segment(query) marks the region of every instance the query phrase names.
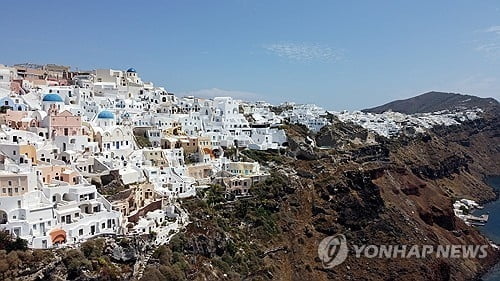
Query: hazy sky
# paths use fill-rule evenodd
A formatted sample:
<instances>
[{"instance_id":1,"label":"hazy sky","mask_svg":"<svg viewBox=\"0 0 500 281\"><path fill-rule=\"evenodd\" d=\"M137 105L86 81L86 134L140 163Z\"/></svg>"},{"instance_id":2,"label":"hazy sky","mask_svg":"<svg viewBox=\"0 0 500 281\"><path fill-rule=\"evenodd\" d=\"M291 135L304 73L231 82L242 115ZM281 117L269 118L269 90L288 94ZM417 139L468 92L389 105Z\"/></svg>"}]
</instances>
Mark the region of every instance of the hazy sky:
<instances>
[{"instance_id":1,"label":"hazy sky","mask_svg":"<svg viewBox=\"0 0 500 281\"><path fill-rule=\"evenodd\" d=\"M134 66L143 79L165 87L176 94L192 93L206 96L228 95L255 100L266 100L275 103L290 100L302 103L316 103L328 109L358 109L381 104L391 100L410 97L431 90L466 93L500 99L500 1L309 1L274 0L192 1L188 0L170 1L6 1L1 2L0 15L0 63L9 65L23 62L64 64L83 69L107 68L124 69Z\"/></svg>"}]
</instances>

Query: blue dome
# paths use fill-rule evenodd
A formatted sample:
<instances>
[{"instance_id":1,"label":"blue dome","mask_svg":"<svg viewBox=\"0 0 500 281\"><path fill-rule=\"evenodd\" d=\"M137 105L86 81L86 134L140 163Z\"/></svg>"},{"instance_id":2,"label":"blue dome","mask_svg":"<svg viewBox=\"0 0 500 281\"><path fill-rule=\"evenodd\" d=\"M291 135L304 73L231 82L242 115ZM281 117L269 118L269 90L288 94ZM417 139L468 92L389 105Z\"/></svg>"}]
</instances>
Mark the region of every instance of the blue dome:
<instances>
[{"instance_id":1,"label":"blue dome","mask_svg":"<svg viewBox=\"0 0 500 281\"><path fill-rule=\"evenodd\" d=\"M55 94L47 94L43 97L43 101L46 102L63 102L62 98L59 95Z\"/></svg>"},{"instance_id":2,"label":"blue dome","mask_svg":"<svg viewBox=\"0 0 500 281\"><path fill-rule=\"evenodd\" d=\"M126 71L129 72L131 72L135 73L136 72L135 68L130 68Z\"/></svg>"},{"instance_id":3,"label":"blue dome","mask_svg":"<svg viewBox=\"0 0 500 281\"><path fill-rule=\"evenodd\" d=\"M105 110L103 111L102 111L98 114L97 118L104 119L114 119L114 114L112 112Z\"/></svg>"}]
</instances>

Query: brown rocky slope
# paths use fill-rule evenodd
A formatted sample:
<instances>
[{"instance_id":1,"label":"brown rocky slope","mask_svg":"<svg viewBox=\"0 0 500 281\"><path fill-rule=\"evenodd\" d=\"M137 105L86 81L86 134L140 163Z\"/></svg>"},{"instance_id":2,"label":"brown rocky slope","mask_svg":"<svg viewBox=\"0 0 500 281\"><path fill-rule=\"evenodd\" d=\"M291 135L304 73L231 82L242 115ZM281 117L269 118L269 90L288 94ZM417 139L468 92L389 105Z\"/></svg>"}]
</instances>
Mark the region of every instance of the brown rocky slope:
<instances>
[{"instance_id":1,"label":"brown rocky slope","mask_svg":"<svg viewBox=\"0 0 500 281\"><path fill-rule=\"evenodd\" d=\"M332 149L318 149L309 144L307 129L297 126L288 126L290 150L278 152L243 152L246 156L260 161L272 171L272 177L254 188L252 198L234 201L225 200L221 190L215 187L200 194L198 198L187 200L183 203L191 214L192 223L185 232L177 236L170 245L161 247L155 254L151 264L146 270L143 280L403 280L472 280L496 261L497 253L490 247L486 259L440 259L433 257L418 259L378 259L356 258L351 254L344 263L332 269L325 269L317 256L317 246L323 238L338 233L344 233L349 244L434 244L488 244L487 240L474 228L466 225L452 214L452 203L458 198L469 198L484 201L495 199L495 194L483 181L485 175L500 175L500 129L498 114L460 126L436 128L427 134L390 140L378 137L353 124L337 123L324 129L314 138L318 146L329 145Z\"/></svg>"}]
</instances>

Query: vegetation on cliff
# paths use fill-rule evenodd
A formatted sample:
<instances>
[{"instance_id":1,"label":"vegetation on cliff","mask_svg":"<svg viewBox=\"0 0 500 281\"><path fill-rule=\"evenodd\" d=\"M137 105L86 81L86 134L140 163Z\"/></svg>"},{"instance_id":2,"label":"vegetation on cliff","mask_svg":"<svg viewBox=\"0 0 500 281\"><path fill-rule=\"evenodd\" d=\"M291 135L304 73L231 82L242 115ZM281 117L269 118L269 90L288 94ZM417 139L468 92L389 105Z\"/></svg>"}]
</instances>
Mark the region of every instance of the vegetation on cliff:
<instances>
[{"instance_id":1,"label":"vegetation on cliff","mask_svg":"<svg viewBox=\"0 0 500 281\"><path fill-rule=\"evenodd\" d=\"M490 188L482 183L482 175L499 171L499 152L489 144L498 140L500 127L489 120L483 120L482 131L474 132L472 127L454 128L444 132L435 132L396 139L380 138L353 124L337 123L324 129L316 135L312 135L300 126L287 125L290 149L286 151L244 151L240 154L271 168L272 174L269 179L252 189L253 197L232 201L226 199L222 188L215 186L182 203L190 211L192 223L169 244L160 248L146 271L143 280L181 280L185 279L204 280L328 280L335 279L368 280L395 280L404 278L411 280L447 280L459 277L471 280L495 261L497 253L489 248L489 258L481 260L468 259L454 260L431 258L420 260L348 258L344 264L332 269L323 268L316 252L319 241L330 234L343 233L351 244L410 244L488 244L478 231L456 220L451 210L452 200L463 195L484 201L495 196ZM472 146L463 146L463 134L469 134ZM311 140L322 146L328 146L332 149L318 149Z\"/></svg>"},{"instance_id":2,"label":"vegetation on cliff","mask_svg":"<svg viewBox=\"0 0 500 281\"><path fill-rule=\"evenodd\" d=\"M269 276L273 270L267 267L262 259L274 239L283 231L277 224L277 214L279 210L279 202L275 199L284 195L288 184L284 178L278 174L273 175L253 188L254 197L243 200L228 201L222 188L216 185L198 193L197 197L185 200L183 205L191 215L192 222L188 227L185 233L181 233L175 236L169 245L158 248L153 256L157 261L148 267L142 280L185 280L195 276L197 280L205 277L211 279L216 278L237 280L251 276Z\"/></svg>"},{"instance_id":3,"label":"vegetation on cliff","mask_svg":"<svg viewBox=\"0 0 500 281\"><path fill-rule=\"evenodd\" d=\"M185 231L174 236L168 244L156 248L142 276L142 280L334 280L429 280L472 279L495 262L498 253L490 248L486 259L373 259L348 257L344 263L332 269L325 269L317 255L317 247L322 238L339 233L345 234L349 244L362 245L373 244L377 245L452 244L480 245L489 243L477 230L456 219L451 209L454 199L466 197L480 201L491 200L496 195L482 180L484 175L500 173L500 150L492 144L500 143L500 125L496 116L453 127L437 127L424 134L388 139L377 136L354 124L335 122L314 135L302 126L287 124L289 150L262 151L245 150L232 153L234 157L257 161L271 171L270 177L251 188L252 196L235 200L227 195L223 187L216 185L199 191L196 197L182 200L181 205L190 213L190 222ZM100 239L89 240L76 249L59 249L54 251L26 250L26 243L0 233L0 276L3 280L28 279L56 280L63 279L86 280L128 280L132 278L135 257L116 256L112 249L117 246L133 251L134 242L127 239L119 241ZM117 180L113 177L101 179L104 185Z\"/></svg>"}]
</instances>

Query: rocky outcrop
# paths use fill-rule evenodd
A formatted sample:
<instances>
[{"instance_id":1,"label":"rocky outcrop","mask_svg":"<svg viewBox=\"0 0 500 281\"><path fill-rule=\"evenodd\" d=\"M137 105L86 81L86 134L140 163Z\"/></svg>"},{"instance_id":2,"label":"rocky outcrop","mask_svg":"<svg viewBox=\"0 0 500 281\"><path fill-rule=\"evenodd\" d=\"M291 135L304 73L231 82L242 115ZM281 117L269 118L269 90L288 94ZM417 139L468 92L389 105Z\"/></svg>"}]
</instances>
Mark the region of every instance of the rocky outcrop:
<instances>
[{"instance_id":1,"label":"rocky outcrop","mask_svg":"<svg viewBox=\"0 0 500 281\"><path fill-rule=\"evenodd\" d=\"M455 174L459 174L462 169L468 170L468 164L473 160L469 157L461 157L456 155L452 155L436 163L432 163L431 165L426 165L414 167L412 168L412 172L417 175L421 177L434 180L439 179L446 177L449 177Z\"/></svg>"},{"instance_id":2,"label":"rocky outcrop","mask_svg":"<svg viewBox=\"0 0 500 281\"><path fill-rule=\"evenodd\" d=\"M352 123L344 123L335 119L332 125L323 127L315 137L317 145L320 147L327 147L339 150L344 150L364 145L369 143L374 144L382 139L362 127ZM293 139L293 134L288 136Z\"/></svg>"},{"instance_id":3,"label":"rocky outcrop","mask_svg":"<svg viewBox=\"0 0 500 281\"><path fill-rule=\"evenodd\" d=\"M447 230L455 230L456 222L456 218L453 212L448 208L444 210L436 206L431 206L430 209L420 209L419 214L420 218L426 223L431 226L435 224Z\"/></svg>"},{"instance_id":4,"label":"rocky outcrop","mask_svg":"<svg viewBox=\"0 0 500 281\"><path fill-rule=\"evenodd\" d=\"M134 247L132 243L128 242L124 242L118 243L113 240L109 240L106 248L105 253L111 257L115 262L124 263L132 263L136 261L139 254L138 250Z\"/></svg>"},{"instance_id":5,"label":"rocky outcrop","mask_svg":"<svg viewBox=\"0 0 500 281\"><path fill-rule=\"evenodd\" d=\"M196 236L190 237L190 239L186 244L188 245L185 249L188 253L196 255L201 255L207 258L211 258L217 256L222 256L225 252L227 248L227 244L228 238L224 233L218 232L213 235L208 236L204 234L200 234Z\"/></svg>"},{"instance_id":6,"label":"rocky outcrop","mask_svg":"<svg viewBox=\"0 0 500 281\"><path fill-rule=\"evenodd\" d=\"M293 132L293 137L289 137L287 142L290 149L288 152L289 156L302 160L314 160L318 158L318 155L315 153L314 148L316 145L315 141L310 137L308 132L306 128L300 125L289 125L289 131Z\"/></svg>"}]
</instances>

